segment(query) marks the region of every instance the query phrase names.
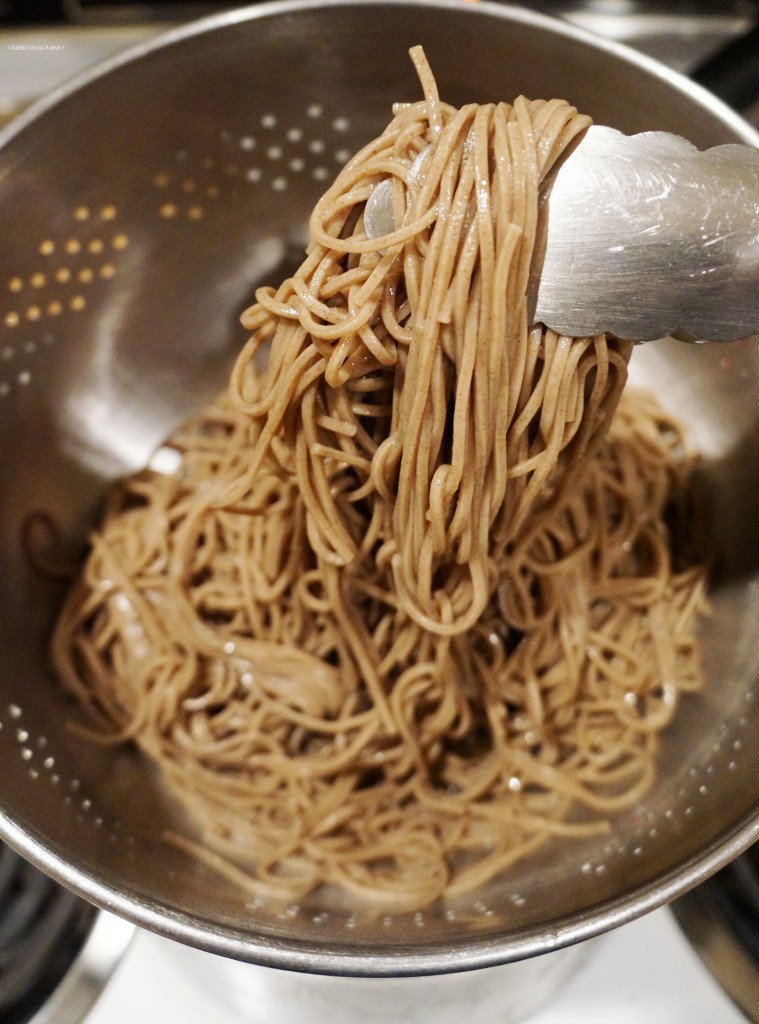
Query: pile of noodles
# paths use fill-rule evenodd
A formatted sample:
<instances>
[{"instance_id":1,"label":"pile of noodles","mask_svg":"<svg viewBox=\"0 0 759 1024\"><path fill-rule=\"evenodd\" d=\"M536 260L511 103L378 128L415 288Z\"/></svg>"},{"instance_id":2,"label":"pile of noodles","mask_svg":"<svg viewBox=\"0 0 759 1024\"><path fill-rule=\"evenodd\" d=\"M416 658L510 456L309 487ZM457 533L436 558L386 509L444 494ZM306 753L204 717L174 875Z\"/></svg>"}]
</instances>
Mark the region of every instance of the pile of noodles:
<instances>
[{"instance_id":1,"label":"pile of noodles","mask_svg":"<svg viewBox=\"0 0 759 1024\"><path fill-rule=\"evenodd\" d=\"M542 179L589 121L563 101L446 106L418 50L413 52L426 98L398 109L386 130L349 162L312 212L310 245L300 269L277 289L262 288L242 321L251 332L225 394L172 437L181 462L175 474L140 472L112 492L84 567L64 606L52 643L57 676L96 716L100 739L135 742L154 761L199 831L173 839L252 891L296 900L325 882L406 910L477 888L552 837L581 836L605 827L609 814L640 799L653 779L659 733L672 719L680 694L700 684L694 625L703 603L703 571L686 548L674 553L668 522L681 503L688 467L678 429L645 394L622 394L631 345L605 336L569 338L528 322L525 300ZM376 184L392 179L397 230L374 242L364 232L363 209Z\"/></svg>"}]
</instances>

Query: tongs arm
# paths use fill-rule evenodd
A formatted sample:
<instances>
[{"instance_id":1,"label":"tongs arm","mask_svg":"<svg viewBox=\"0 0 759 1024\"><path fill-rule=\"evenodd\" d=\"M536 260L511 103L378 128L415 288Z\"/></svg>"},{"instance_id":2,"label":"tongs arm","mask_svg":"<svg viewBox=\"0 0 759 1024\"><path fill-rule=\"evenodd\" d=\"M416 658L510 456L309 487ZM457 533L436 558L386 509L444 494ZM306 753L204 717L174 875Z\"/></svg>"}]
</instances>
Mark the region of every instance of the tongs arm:
<instances>
[{"instance_id":1,"label":"tongs arm","mask_svg":"<svg viewBox=\"0 0 759 1024\"><path fill-rule=\"evenodd\" d=\"M721 145L702 152L681 137L658 131L627 136L611 128L593 125L545 184L541 214L542 234L532 268L531 298L533 319L571 336L606 332L641 342L672 335L695 341L730 341L759 332L759 150L740 144Z\"/></svg>"},{"instance_id":2,"label":"tongs arm","mask_svg":"<svg viewBox=\"0 0 759 1024\"><path fill-rule=\"evenodd\" d=\"M538 237L532 261L527 300L530 322L540 322L564 335L587 336L607 332L640 343L671 335L690 341L730 341L759 333L759 149L732 143L701 151L681 137L658 131L629 136L605 126L591 126L561 161L542 187ZM397 228L393 216L392 181L379 182L366 203L365 226L369 238L388 236ZM410 178L423 173L425 149L410 170Z\"/></svg>"}]
</instances>

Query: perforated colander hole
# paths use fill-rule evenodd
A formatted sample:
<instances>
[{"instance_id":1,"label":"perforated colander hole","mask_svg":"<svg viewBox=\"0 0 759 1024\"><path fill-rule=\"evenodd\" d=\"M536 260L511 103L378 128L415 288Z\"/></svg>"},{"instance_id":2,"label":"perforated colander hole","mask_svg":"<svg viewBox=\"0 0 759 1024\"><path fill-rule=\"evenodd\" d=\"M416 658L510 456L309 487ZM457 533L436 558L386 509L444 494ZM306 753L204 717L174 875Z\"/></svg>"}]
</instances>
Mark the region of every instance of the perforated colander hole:
<instances>
[{"instance_id":1,"label":"perforated colander hole","mask_svg":"<svg viewBox=\"0 0 759 1024\"><path fill-rule=\"evenodd\" d=\"M164 220L185 219L191 221L200 221L205 217L207 210L206 203L215 201L222 195L222 189L217 179L218 173L216 162L210 158L204 158L197 169L197 173L190 168L183 167L179 173L162 170L155 173L152 179L153 187L161 193L157 207L158 216ZM239 173L239 166L235 164L227 164L221 171L232 177ZM176 158L182 163L192 162L188 153L183 150L176 153Z\"/></svg>"},{"instance_id":2,"label":"perforated colander hole","mask_svg":"<svg viewBox=\"0 0 759 1024\"><path fill-rule=\"evenodd\" d=\"M68 788L71 792L66 794L63 799L65 804L69 805L73 805L75 797L71 794L76 794L81 785L80 781L76 778L69 781Z\"/></svg>"},{"instance_id":3,"label":"perforated colander hole","mask_svg":"<svg viewBox=\"0 0 759 1024\"><path fill-rule=\"evenodd\" d=\"M49 743L48 739L44 734L33 739L28 729L22 726L16 726L14 737L19 746L20 759L29 764L28 777L34 781L44 779L51 785L58 787L61 781L59 774L56 770L56 757L48 753ZM75 777L68 784L69 793L64 796L63 803L77 809L76 820L81 823L86 822L99 829L105 825L105 819L100 815L92 815L93 801L87 796L80 796L81 781ZM17 723L24 716L20 706L11 703L7 709L8 717ZM120 827L120 822L111 823L111 839L118 839L116 833ZM0 718L0 730L3 730L3 722Z\"/></svg>"},{"instance_id":4,"label":"perforated colander hole","mask_svg":"<svg viewBox=\"0 0 759 1024\"><path fill-rule=\"evenodd\" d=\"M297 905L291 905L286 908L278 912L276 916L280 920L293 920L299 916L301 908Z\"/></svg>"},{"instance_id":5,"label":"perforated colander hole","mask_svg":"<svg viewBox=\"0 0 759 1024\"><path fill-rule=\"evenodd\" d=\"M49 347L56 340L53 332L38 333L40 325L58 319L68 313L79 314L89 307L88 292L99 282L109 281L116 275L116 260L129 246L128 236L115 228L118 211L114 204L107 203L94 207L79 204L70 211L68 231L65 224L59 236L48 236L35 243L27 257L28 269L14 271L7 277L4 292L0 281L0 322L8 342L1 349L3 363L19 362L37 353L41 344ZM8 368L0 378L0 397L8 397L16 387L27 387L32 381L32 368L28 364L18 368Z\"/></svg>"},{"instance_id":6,"label":"perforated colander hole","mask_svg":"<svg viewBox=\"0 0 759 1024\"><path fill-rule=\"evenodd\" d=\"M580 869L581 873L587 876L594 876L599 877L606 872L606 864L603 862L587 861L582 864Z\"/></svg>"},{"instance_id":7,"label":"perforated colander hole","mask_svg":"<svg viewBox=\"0 0 759 1024\"><path fill-rule=\"evenodd\" d=\"M174 169L161 169L153 176L153 186L166 192L156 209L163 220L201 219L205 211L205 200L223 198L227 191L241 181L253 186L261 185L281 194L290 186L290 176L306 173L316 181L328 181L335 173L327 166L330 161L343 165L353 154L345 144L344 135L350 128L350 120L341 114L328 119L322 104L311 104L303 111L300 123L287 122L282 124L278 115L270 111L261 115L251 131L239 134L223 128L218 134L225 155L219 160L209 156L196 157L184 147L174 153L175 162L181 166L179 175ZM187 194L195 194L195 207L189 207L185 201Z\"/></svg>"}]
</instances>

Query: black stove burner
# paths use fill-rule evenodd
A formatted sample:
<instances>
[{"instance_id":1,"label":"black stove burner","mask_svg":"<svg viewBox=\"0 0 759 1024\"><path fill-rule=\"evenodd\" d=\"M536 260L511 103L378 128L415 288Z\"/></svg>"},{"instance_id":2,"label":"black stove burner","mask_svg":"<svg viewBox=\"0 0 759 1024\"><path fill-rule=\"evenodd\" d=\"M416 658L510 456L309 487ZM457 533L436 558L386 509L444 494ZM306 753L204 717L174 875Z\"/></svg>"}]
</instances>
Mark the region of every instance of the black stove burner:
<instances>
[{"instance_id":1,"label":"black stove burner","mask_svg":"<svg viewBox=\"0 0 759 1024\"><path fill-rule=\"evenodd\" d=\"M89 23L119 23L184 20L198 17L238 5L229 0L0 0L0 24L13 25L28 25L32 24L49 26L64 23L78 24Z\"/></svg>"},{"instance_id":2,"label":"black stove burner","mask_svg":"<svg viewBox=\"0 0 759 1024\"><path fill-rule=\"evenodd\" d=\"M722 914L730 924L740 942L759 970L759 848L752 849L725 868L714 888L714 899Z\"/></svg>"},{"instance_id":3,"label":"black stove burner","mask_svg":"<svg viewBox=\"0 0 759 1024\"><path fill-rule=\"evenodd\" d=\"M61 887L6 846L0 843L0 1020L5 1024L22 1024L30 1019L54 991L80 951L86 937L92 926L96 910L84 901Z\"/></svg>"},{"instance_id":4,"label":"black stove burner","mask_svg":"<svg viewBox=\"0 0 759 1024\"><path fill-rule=\"evenodd\" d=\"M700 886L674 903L672 909L686 936L721 986L752 1022L759 1022L759 843Z\"/></svg>"},{"instance_id":5,"label":"black stove burner","mask_svg":"<svg viewBox=\"0 0 759 1024\"><path fill-rule=\"evenodd\" d=\"M693 74L695 80L716 94L727 103L739 110L744 111L754 104L759 96L759 23L748 32L734 39L704 62Z\"/></svg>"}]
</instances>

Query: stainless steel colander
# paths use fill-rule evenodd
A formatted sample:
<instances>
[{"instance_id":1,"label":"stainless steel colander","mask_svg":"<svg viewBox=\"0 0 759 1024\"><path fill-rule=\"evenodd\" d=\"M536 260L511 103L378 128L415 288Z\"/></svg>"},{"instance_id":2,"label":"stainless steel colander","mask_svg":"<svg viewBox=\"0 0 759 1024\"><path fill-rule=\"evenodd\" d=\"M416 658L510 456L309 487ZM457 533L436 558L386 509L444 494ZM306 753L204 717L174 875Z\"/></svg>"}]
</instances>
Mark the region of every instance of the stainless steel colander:
<instances>
[{"instance_id":1,"label":"stainless steel colander","mask_svg":"<svg viewBox=\"0 0 759 1024\"><path fill-rule=\"evenodd\" d=\"M92 748L66 729L71 713L47 672L46 640L62 590L29 570L19 539L27 514L45 509L57 517L72 545L82 538L107 482L148 462L173 426L219 388L244 335L236 320L259 282L276 282L301 259L309 208L348 155L385 126L393 102L420 96L407 49L422 42L449 102L563 96L604 123L632 132L653 128L677 132L703 147L729 141L759 142L749 127L704 92L642 57L537 15L491 3L343 0L265 4L204 20L133 50L31 109L0 137L0 835L44 870L99 905L173 938L243 960L322 973L389 975L440 973L513 961L561 947L619 924L684 892L746 847L759 833L759 535L759 351L754 341L725 347L654 343L635 353L633 374L689 425L693 442L703 453L702 489L720 551L711 618L703 634L709 687L686 703L663 745L659 780L642 805L618 817L608 838L552 847L468 899L406 917L375 915L324 892L289 908L249 899L161 841L173 813L151 768L131 751Z\"/></svg>"}]
</instances>

